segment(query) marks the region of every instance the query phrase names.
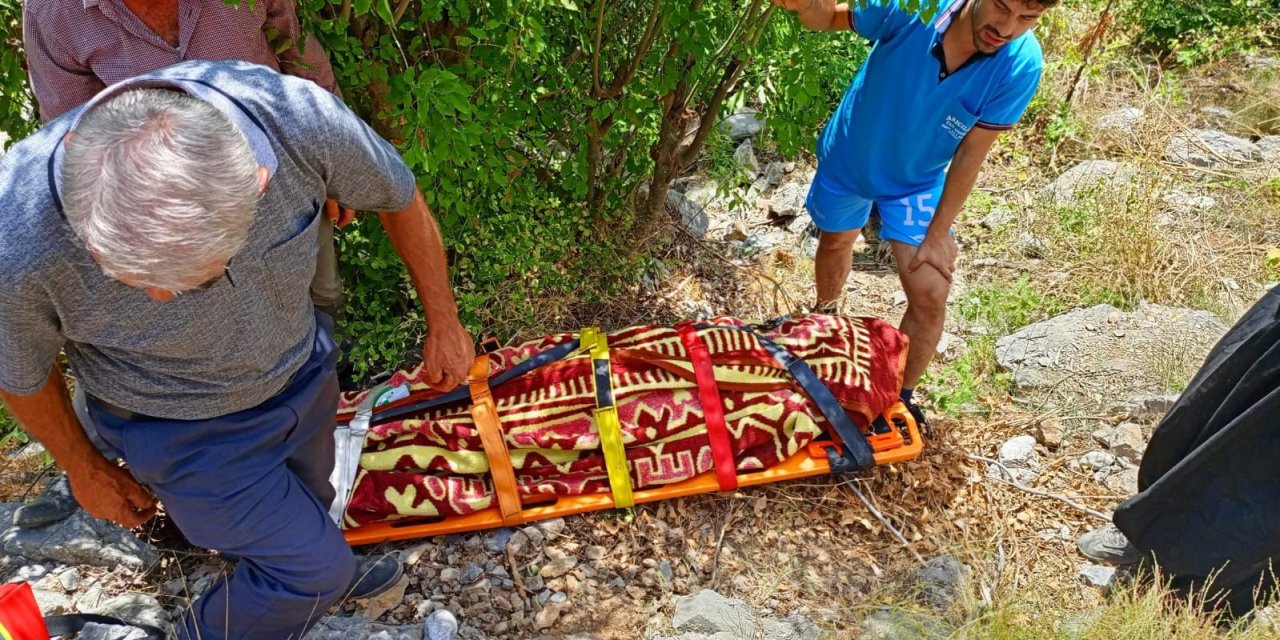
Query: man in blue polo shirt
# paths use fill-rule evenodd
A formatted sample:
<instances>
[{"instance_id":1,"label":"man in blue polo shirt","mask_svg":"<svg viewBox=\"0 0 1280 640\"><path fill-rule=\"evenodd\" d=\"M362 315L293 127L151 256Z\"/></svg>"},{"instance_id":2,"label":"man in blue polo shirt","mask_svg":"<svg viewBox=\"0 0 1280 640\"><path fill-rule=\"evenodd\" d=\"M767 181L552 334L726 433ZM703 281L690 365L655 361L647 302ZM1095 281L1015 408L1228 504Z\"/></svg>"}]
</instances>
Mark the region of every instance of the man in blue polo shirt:
<instances>
[{"instance_id":1,"label":"man in blue polo shirt","mask_svg":"<svg viewBox=\"0 0 1280 640\"><path fill-rule=\"evenodd\" d=\"M818 170L805 204L821 233L815 264L818 310L834 311L851 269L853 244L875 204L882 219L881 238L889 241L909 305L900 326L912 343L904 378L903 401L923 420L911 397L940 340L958 248L949 232L997 135L1017 123L1039 84L1043 65L1040 47L1030 29L1057 0L937 0L937 15L929 20L900 6L900 0L856 0L849 4L836 4L835 0L773 0L775 4L796 12L803 25L816 30L853 30L874 42L871 53L821 135L817 146Z\"/></svg>"}]
</instances>

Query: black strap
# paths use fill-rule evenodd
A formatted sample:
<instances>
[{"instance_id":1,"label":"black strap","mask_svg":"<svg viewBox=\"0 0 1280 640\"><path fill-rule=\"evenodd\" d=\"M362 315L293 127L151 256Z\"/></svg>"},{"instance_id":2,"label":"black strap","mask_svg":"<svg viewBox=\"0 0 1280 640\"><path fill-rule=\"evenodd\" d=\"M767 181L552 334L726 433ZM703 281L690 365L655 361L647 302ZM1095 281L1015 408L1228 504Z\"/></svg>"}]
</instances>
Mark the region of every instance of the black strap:
<instances>
[{"instance_id":1,"label":"black strap","mask_svg":"<svg viewBox=\"0 0 1280 640\"><path fill-rule=\"evenodd\" d=\"M114 626L126 626L139 629L145 633L148 640L165 640L169 637L163 630L149 625L131 623L114 617L103 615L82 613L64 615L50 616L43 618L51 638L73 635L80 632L89 623Z\"/></svg>"},{"instance_id":2,"label":"black strap","mask_svg":"<svg viewBox=\"0 0 1280 640\"><path fill-rule=\"evenodd\" d=\"M755 328L725 325L698 324L698 329L713 328L738 330L752 334L778 363L790 373L808 397L814 402L844 443L844 454L836 457L832 451L827 451L833 472L847 472L867 469L875 466L874 453L863 435L834 396L803 359L797 357L785 348L760 334Z\"/></svg>"},{"instance_id":3,"label":"black strap","mask_svg":"<svg viewBox=\"0 0 1280 640\"><path fill-rule=\"evenodd\" d=\"M451 392L422 401L386 409L382 411L375 408L371 425L382 424L401 417L461 401L470 401L470 389L463 385ZM568 342L552 347L541 352L490 380L490 387L494 387L542 366L561 360L578 349L581 341L575 339Z\"/></svg>"}]
</instances>

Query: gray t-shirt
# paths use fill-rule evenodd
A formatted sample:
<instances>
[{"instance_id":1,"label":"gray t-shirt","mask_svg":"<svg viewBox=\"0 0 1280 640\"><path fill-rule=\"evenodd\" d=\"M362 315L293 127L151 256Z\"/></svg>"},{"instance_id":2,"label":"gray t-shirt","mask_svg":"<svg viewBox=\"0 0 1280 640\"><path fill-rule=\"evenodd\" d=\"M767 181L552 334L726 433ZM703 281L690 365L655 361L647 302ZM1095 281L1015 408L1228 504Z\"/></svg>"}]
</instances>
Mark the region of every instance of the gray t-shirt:
<instances>
[{"instance_id":1,"label":"gray t-shirt","mask_svg":"<svg viewBox=\"0 0 1280 640\"><path fill-rule=\"evenodd\" d=\"M333 96L311 82L248 63L193 61L170 66L147 75L203 81L227 94L262 125L279 165L256 209L247 245L229 264L233 284L224 277L207 290L185 293L165 302L152 301L144 291L109 279L101 272L56 206L50 156L81 108L72 109L0 156L0 208L5 219L0 226L0 387L14 394L34 394L42 385L60 349L64 349L87 392L114 405L143 414L172 419L204 419L254 407L279 392L311 353L316 327L308 288L315 270L319 224L327 224L321 206L327 196L358 210L398 211L411 203L416 179L395 150Z\"/></svg>"}]
</instances>

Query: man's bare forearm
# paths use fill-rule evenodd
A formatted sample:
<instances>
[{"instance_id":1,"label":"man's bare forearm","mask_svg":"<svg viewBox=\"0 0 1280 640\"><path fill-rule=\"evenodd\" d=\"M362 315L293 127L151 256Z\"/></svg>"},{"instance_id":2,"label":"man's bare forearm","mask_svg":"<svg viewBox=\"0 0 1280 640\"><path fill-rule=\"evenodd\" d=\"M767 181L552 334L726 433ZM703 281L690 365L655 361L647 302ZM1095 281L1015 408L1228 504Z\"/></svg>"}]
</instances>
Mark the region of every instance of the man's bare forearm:
<instances>
[{"instance_id":1,"label":"man's bare forearm","mask_svg":"<svg viewBox=\"0 0 1280 640\"><path fill-rule=\"evenodd\" d=\"M457 307L449 281L447 264L441 235L435 221L420 192L416 192L413 202L403 210L396 212L383 212L379 214L380 220L392 244L405 264L427 317L428 323L457 321Z\"/></svg>"},{"instance_id":2,"label":"man's bare forearm","mask_svg":"<svg viewBox=\"0 0 1280 640\"><path fill-rule=\"evenodd\" d=\"M930 234L947 234L950 230L976 184L979 173L991 146L997 134L979 129L971 138L967 137L957 149L947 173L942 194L928 230Z\"/></svg>"},{"instance_id":3,"label":"man's bare forearm","mask_svg":"<svg viewBox=\"0 0 1280 640\"><path fill-rule=\"evenodd\" d=\"M72 408L64 377L58 367L54 365L41 390L29 395L16 395L0 390L0 395L11 413L33 438L39 441L63 469L71 472L79 465L102 460L102 456L87 437Z\"/></svg>"}]
</instances>

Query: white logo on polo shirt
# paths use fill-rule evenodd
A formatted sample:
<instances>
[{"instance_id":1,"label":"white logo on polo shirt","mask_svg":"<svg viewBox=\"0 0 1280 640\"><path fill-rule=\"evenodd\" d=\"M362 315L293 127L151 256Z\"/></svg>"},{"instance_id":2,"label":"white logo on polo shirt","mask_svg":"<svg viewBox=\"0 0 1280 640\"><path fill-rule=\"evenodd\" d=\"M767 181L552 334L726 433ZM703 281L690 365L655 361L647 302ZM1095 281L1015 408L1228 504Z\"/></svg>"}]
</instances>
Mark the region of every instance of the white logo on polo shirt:
<instances>
[{"instance_id":1,"label":"white logo on polo shirt","mask_svg":"<svg viewBox=\"0 0 1280 640\"><path fill-rule=\"evenodd\" d=\"M942 128L948 132L952 137L958 140L963 139L970 127L963 121L954 116L948 115L942 125Z\"/></svg>"}]
</instances>

